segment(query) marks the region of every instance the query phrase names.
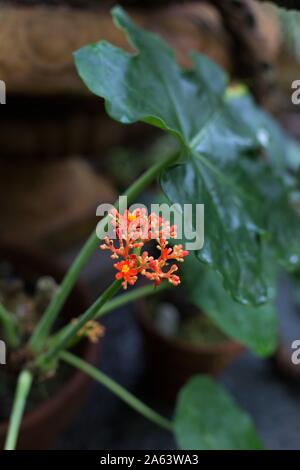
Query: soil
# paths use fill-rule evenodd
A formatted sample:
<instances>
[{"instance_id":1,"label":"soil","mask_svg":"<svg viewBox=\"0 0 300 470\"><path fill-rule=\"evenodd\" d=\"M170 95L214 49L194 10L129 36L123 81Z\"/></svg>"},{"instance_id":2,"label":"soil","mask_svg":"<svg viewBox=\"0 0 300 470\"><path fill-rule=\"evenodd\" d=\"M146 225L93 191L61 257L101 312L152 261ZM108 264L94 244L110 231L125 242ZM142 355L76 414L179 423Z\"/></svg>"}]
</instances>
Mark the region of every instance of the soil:
<instances>
[{"instance_id":1,"label":"soil","mask_svg":"<svg viewBox=\"0 0 300 470\"><path fill-rule=\"evenodd\" d=\"M183 322L180 328L178 333L178 337L183 340L195 345L199 344L206 345L214 345L229 339L203 314L199 314L194 317L190 318Z\"/></svg>"}]
</instances>

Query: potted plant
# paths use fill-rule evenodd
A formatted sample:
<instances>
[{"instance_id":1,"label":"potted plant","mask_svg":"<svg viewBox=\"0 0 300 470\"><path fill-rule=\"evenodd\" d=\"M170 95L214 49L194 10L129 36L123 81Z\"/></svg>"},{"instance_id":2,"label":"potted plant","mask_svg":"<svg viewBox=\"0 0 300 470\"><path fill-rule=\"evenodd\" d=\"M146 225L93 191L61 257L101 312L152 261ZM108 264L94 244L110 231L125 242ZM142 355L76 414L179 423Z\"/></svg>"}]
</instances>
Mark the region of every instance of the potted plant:
<instances>
[{"instance_id":1,"label":"potted plant","mask_svg":"<svg viewBox=\"0 0 300 470\"><path fill-rule=\"evenodd\" d=\"M136 316L143 335L147 369L147 376L150 387L156 394L159 399L174 401L181 387L193 376L200 373L216 376L241 353L243 349L241 345L227 337L200 309L187 302L183 302L171 292L167 292L150 301L142 300L136 303Z\"/></svg>"},{"instance_id":2,"label":"potted plant","mask_svg":"<svg viewBox=\"0 0 300 470\"><path fill-rule=\"evenodd\" d=\"M206 376L194 376L178 394L173 419L160 415L70 349L88 331L95 334L100 329L94 322L118 306L160 292L167 288L176 289L182 280L188 289L187 300L197 304L228 335L261 355L268 355L275 349L277 339L276 316L272 303L276 289L275 280L279 263L287 269L295 270L300 262L299 232L300 220L290 203L290 196L298 183L290 166L289 153L296 145L280 128L272 118L257 106L244 86L230 87L225 73L207 58L196 54L192 56L194 68L186 72L179 68L169 47L156 36L141 29L118 7L112 13L116 24L125 31L137 52L130 54L104 41L81 49L75 55L75 62L80 75L91 91L105 99L107 111L111 117L125 124L142 121L155 126L172 135L178 141L174 148L146 170L124 193L129 208L124 209L124 198L120 199L98 225L79 253L25 345L26 359L19 372L8 428L5 449L15 448L25 405L30 389L34 390L39 377L55 373L65 363L78 369L110 389L133 408L158 425L174 433L179 447L183 449L257 449L263 447L250 418L216 382ZM116 270L116 279L89 308L65 326L53 330L63 306L88 258L99 245L99 237L103 239L100 247L110 253ZM149 214L137 201L138 196L157 176L169 201L176 206L180 214L186 215L183 203L196 210L198 202L205 205L205 244L187 248L191 232L197 237L204 227L195 223L193 211L184 218L184 231L181 238L173 223L154 211ZM1 316L5 332L15 327L11 314L2 305ZM149 281L148 285L128 290L125 294L114 297L119 290L134 286L140 277ZM153 237L156 241L156 254L150 254L146 245ZM179 265L186 266L186 272L181 273ZM224 298L229 308L223 309ZM223 288L224 297L217 293ZM201 265L206 265L204 276Z\"/></svg>"},{"instance_id":3,"label":"potted plant","mask_svg":"<svg viewBox=\"0 0 300 470\"><path fill-rule=\"evenodd\" d=\"M3 449L7 432L9 412L11 408L16 375L25 362L30 359L26 356L26 341L32 333L37 322L42 312L49 303L57 291L58 284L63 279L65 271L60 265L39 252L18 245L1 242L0 247L0 296L2 308L0 318L0 337L6 341L6 364L1 376L1 388L0 445ZM42 449L49 448L56 440L78 411L85 398L91 381L86 375L65 366L59 373L51 377L43 376L36 382L34 392L30 398L28 406L28 411L22 424L19 442L19 447L23 449ZM56 327L62 326L78 315L89 306L89 295L81 284L77 283L72 292L62 311L62 317ZM95 365L99 350L99 344L84 341L75 349L78 356ZM7 308L13 320L6 323L5 316Z\"/></svg>"}]
</instances>

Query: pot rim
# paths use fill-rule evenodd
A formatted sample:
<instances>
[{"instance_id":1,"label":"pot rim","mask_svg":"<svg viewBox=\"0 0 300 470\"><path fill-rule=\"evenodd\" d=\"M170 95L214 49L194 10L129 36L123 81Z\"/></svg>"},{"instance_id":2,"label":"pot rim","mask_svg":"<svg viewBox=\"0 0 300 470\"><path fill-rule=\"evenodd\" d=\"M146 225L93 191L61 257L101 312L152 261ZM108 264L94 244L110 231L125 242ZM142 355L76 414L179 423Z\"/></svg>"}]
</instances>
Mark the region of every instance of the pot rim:
<instances>
[{"instance_id":1,"label":"pot rim","mask_svg":"<svg viewBox=\"0 0 300 470\"><path fill-rule=\"evenodd\" d=\"M218 355L224 353L230 353L236 351L244 351L244 346L238 342L229 338L214 344L207 345L201 344L197 345L189 343L179 338L169 337L164 335L154 327L151 321L147 317L146 308L145 310L146 304L144 300L140 299L134 303L135 309L135 315L142 330L153 337L158 341L173 349L178 349L185 353L194 354Z\"/></svg>"}]
</instances>

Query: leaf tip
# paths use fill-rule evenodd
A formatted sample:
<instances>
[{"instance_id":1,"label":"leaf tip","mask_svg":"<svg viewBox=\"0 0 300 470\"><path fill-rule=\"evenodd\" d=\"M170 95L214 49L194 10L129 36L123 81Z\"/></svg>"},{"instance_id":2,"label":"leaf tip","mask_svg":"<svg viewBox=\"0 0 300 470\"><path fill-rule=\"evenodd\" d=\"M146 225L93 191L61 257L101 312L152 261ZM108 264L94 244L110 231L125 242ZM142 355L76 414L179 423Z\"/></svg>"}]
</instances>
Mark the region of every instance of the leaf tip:
<instances>
[{"instance_id":1,"label":"leaf tip","mask_svg":"<svg viewBox=\"0 0 300 470\"><path fill-rule=\"evenodd\" d=\"M111 14L115 25L120 28L125 29L125 25L131 20L125 11L120 5L115 5L111 10Z\"/></svg>"}]
</instances>

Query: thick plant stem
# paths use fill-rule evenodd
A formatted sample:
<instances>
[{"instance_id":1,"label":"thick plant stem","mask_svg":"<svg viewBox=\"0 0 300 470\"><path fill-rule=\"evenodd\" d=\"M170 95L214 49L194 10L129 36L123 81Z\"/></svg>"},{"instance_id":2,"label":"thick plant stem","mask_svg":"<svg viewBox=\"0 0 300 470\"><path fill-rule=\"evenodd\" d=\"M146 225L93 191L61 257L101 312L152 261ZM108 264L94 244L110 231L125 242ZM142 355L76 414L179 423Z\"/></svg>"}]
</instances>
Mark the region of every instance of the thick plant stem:
<instances>
[{"instance_id":1,"label":"thick plant stem","mask_svg":"<svg viewBox=\"0 0 300 470\"><path fill-rule=\"evenodd\" d=\"M40 367L49 362L56 359L58 355L68 344L71 339L75 337L81 328L90 320L94 319L99 309L120 289L121 285L121 281L114 281L102 294L94 304L82 315L72 324L70 328L65 331L63 335L58 339L57 343L52 344L47 351L36 359L35 364L36 366Z\"/></svg>"},{"instance_id":2,"label":"thick plant stem","mask_svg":"<svg viewBox=\"0 0 300 470\"><path fill-rule=\"evenodd\" d=\"M8 429L4 450L14 450L16 446L19 430L25 407L28 394L30 390L33 378L31 372L27 370L23 370L20 374L18 380L14 399L13 408L10 417Z\"/></svg>"},{"instance_id":3,"label":"thick plant stem","mask_svg":"<svg viewBox=\"0 0 300 470\"><path fill-rule=\"evenodd\" d=\"M56 319L59 312L72 289L86 263L97 247L99 240L95 230L89 238L68 271L62 283L36 328L29 342L30 349L35 353L41 350L50 331ZM176 161L178 157L178 153L172 153L150 168L134 182L124 194L128 199L128 204L132 204L144 188L149 185L162 170L164 168ZM105 229L108 222L108 215L101 220L99 227ZM114 207L118 207L118 202L117 200Z\"/></svg>"},{"instance_id":4,"label":"thick plant stem","mask_svg":"<svg viewBox=\"0 0 300 470\"><path fill-rule=\"evenodd\" d=\"M97 319L116 309L141 298L152 295L155 295L162 291L167 289L171 287L170 283L165 282L156 288L152 284L138 288L124 294L118 296L109 301L100 308L98 304L99 300L98 298L91 308L99 309L93 318ZM53 345L59 341L72 327L72 325L68 324L49 339L50 344Z\"/></svg>"},{"instance_id":5,"label":"thick plant stem","mask_svg":"<svg viewBox=\"0 0 300 470\"><path fill-rule=\"evenodd\" d=\"M163 417L150 408L139 400L133 395L99 370L74 355L64 350L60 355L60 358L69 364L79 369L107 388L111 391L127 404L146 418L161 427L169 431L173 430L172 422Z\"/></svg>"},{"instance_id":6,"label":"thick plant stem","mask_svg":"<svg viewBox=\"0 0 300 470\"><path fill-rule=\"evenodd\" d=\"M0 323L2 323L5 337L6 342L7 341L8 345L14 348L18 345L19 341L18 334L17 336L16 328L10 313L8 312L2 304L0 304Z\"/></svg>"}]
</instances>

